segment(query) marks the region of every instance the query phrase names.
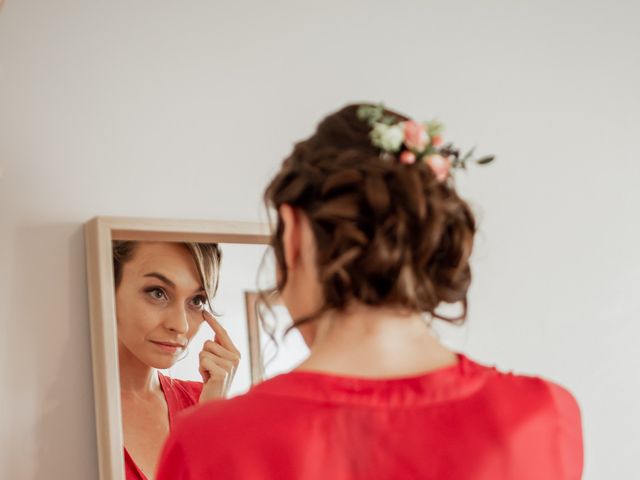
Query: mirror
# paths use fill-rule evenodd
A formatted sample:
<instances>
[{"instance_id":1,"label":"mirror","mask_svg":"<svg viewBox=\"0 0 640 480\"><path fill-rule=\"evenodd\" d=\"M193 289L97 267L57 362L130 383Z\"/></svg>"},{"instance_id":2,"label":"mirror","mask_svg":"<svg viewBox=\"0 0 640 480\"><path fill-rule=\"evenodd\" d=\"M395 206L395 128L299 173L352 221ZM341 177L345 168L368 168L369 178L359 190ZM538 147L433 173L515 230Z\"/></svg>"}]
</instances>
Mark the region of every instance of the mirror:
<instances>
[{"instance_id":1,"label":"mirror","mask_svg":"<svg viewBox=\"0 0 640 480\"><path fill-rule=\"evenodd\" d=\"M147 479L153 476L160 451L175 417L181 411L203 402L244 394L252 385L296 366L308 353L301 336L294 330L284 335L291 323L285 307L275 301L270 309L260 307L258 288L271 288L275 283L274 262L269 262L268 229L264 224L232 222L203 222L97 217L86 225L86 241L91 321L95 400L101 479Z\"/></svg>"}]
</instances>

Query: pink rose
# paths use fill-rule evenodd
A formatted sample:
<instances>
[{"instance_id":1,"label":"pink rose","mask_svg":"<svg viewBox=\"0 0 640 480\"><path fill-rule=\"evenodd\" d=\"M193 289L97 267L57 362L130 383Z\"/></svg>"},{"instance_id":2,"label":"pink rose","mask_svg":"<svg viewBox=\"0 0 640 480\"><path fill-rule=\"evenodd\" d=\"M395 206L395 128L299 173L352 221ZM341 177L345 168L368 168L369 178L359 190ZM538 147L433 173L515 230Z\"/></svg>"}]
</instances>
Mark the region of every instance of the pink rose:
<instances>
[{"instance_id":1,"label":"pink rose","mask_svg":"<svg viewBox=\"0 0 640 480\"><path fill-rule=\"evenodd\" d=\"M425 160L436 176L437 180L441 182L445 180L448 176L451 165L450 159L448 157L446 158L441 155L436 154L428 156Z\"/></svg>"},{"instance_id":2,"label":"pink rose","mask_svg":"<svg viewBox=\"0 0 640 480\"><path fill-rule=\"evenodd\" d=\"M443 144L442 143L443 141L441 136L440 135L436 135L431 138L431 143L434 147L438 147Z\"/></svg>"},{"instance_id":3,"label":"pink rose","mask_svg":"<svg viewBox=\"0 0 640 480\"><path fill-rule=\"evenodd\" d=\"M423 151L428 142L429 138L424 126L412 120L404 122L404 142L407 147L419 152Z\"/></svg>"},{"instance_id":4,"label":"pink rose","mask_svg":"<svg viewBox=\"0 0 640 480\"><path fill-rule=\"evenodd\" d=\"M416 159L416 157L414 153L408 150L404 150L400 155L400 163L405 164L411 164L415 163Z\"/></svg>"}]
</instances>

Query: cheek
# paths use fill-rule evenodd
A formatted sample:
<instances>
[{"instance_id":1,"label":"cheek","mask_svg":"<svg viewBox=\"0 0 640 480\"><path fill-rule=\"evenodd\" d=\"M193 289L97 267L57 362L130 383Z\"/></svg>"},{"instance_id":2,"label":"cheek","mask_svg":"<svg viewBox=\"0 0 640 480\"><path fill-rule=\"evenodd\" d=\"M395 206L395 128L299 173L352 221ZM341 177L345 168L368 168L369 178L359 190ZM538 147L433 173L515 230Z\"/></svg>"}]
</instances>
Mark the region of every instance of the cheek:
<instances>
[{"instance_id":1,"label":"cheek","mask_svg":"<svg viewBox=\"0 0 640 480\"><path fill-rule=\"evenodd\" d=\"M159 307L151 305L143 299L135 296L127 296L123 295L116 298L116 309L118 332L119 338L128 337L142 337L156 328L162 323L162 311Z\"/></svg>"}]
</instances>

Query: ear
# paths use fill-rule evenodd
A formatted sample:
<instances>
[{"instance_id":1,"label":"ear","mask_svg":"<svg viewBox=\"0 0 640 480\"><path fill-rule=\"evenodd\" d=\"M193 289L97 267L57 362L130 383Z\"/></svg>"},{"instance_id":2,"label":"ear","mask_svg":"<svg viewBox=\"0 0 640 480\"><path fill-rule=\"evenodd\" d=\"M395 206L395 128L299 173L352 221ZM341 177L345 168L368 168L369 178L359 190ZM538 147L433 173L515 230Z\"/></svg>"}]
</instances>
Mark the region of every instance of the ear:
<instances>
[{"instance_id":1,"label":"ear","mask_svg":"<svg viewBox=\"0 0 640 480\"><path fill-rule=\"evenodd\" d=\"M293 268L299 256L301 243L300 228L300 218L298 212L291 206L287 204L282 204L279 208L279 214L284 227L282 239L286 266L288 270Z\"/></svg>"}]
</instances>

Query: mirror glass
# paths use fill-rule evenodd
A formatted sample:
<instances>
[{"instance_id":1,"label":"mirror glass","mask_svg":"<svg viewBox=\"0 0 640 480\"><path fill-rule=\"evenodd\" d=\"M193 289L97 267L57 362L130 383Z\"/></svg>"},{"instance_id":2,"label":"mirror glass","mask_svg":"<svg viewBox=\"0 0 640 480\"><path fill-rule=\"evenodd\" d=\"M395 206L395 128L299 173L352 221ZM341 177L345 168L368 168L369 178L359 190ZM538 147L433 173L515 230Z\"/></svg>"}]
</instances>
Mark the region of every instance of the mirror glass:
<instances>
[{"instance_id":1,"label":"mirror glass","mask_svg":"<svg viewBox=\"0 0 640 480\"><path fill-rule=\"evenodd\" d=\"M155 470L160 450L175 417L181 411L200 403L243 394L254 384L277 374L291 370L306 357L308 350L297 330L286 331L291 324L286 308L276 301L271 309L258 308L259 289L273 288L275 281L274 265L266 245L220 243L160 242L116 240L112 242L119 371L126 478L150 478Z\"/></svg>"}]
</instances>

